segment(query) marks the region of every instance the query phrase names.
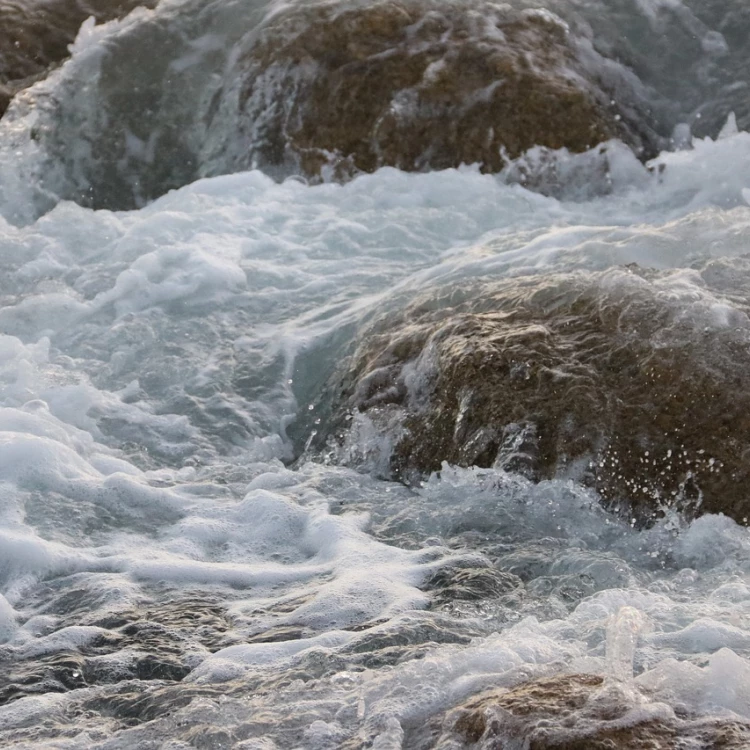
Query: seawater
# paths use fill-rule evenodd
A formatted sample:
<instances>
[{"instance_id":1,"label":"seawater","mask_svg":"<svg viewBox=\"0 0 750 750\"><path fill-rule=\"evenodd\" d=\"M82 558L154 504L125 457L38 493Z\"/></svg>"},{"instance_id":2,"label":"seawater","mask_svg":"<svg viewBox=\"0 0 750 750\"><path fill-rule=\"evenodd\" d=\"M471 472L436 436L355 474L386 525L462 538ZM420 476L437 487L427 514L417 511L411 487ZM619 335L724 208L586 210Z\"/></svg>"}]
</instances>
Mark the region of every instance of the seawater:
<instances>
[{"instance_id":1,"label":"seawater","mask_svg":"<svg viewBox=\"0 0 750 750\"><path fill-rule=\"evenodd\" d=\"M341 467L306 455L289 435L300 414L316 430L316 395L362 323L420 288L458 280L640 266L684 271L667 276L661 292L688 315L701 315L706 327L750 328L702 286L692 267L709 259L744 257L750 235L750 135L732 126L644 166L612 143L607 195L547 197L471 167L419 175L384 169L342 184L276 180L257 171L199 179L133 211L89 210L24 180L39 162L34 140L23 140L37 114L22 103L3 126L0 249L0 659L0 745L10 748L248 748L427 747L423 726L483 688L515 686L536 677L576 672L599 674L618 685L633 722L647 716L750 717L750 531L721 514L688 521L675 509L647 530L602 508L595 493L565 478L537 483L496 470L448 467L413 488L378 478L378 466ZM492 570L496 584L482 597L451 596L451 570ZM116 23L102 30L83 29L72 61L57 74L60 81L119 32ZM388 444L361 425L356 434L360 455L387 456Z\"/></svg>"}]
</instances>

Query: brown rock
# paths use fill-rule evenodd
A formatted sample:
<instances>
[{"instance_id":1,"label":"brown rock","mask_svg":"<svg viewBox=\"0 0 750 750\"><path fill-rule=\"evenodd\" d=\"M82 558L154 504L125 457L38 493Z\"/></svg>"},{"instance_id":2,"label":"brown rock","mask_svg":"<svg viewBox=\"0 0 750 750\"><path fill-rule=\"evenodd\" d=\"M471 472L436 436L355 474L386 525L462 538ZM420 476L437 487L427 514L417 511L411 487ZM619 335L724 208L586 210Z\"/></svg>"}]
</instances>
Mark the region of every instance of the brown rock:
<instances>
[{"instance_id":1,"label":"brown rock","mask_svg":"<svg viewBox=\"0 0 750 750\"><path fill-rule=\"evenodd\" d=\"M0 117L4 113L7 108L12 97L14 92L11 88L0 83Z\"/></svg>"},{"instance_id":2,"label":"brown rock","mask_svg":"<svg viewBox=\"0 0 750 750\"><path fill-rule=\"evenodd\" d=\"M603 273L538 276L428 290L395 313L381 317L364 332L360 344L328 391L333 401L331 431L345 441L352 413L365 415L393 440L390 475L408 482L439 469L443 461L462 466L494 466L524 473L536 480L563 475L594 485L608 504L632 508L644 520L664 506L678 506L688 514L723 512L741 522L750 512L750 330L747 319L750 260L713 261L696 272L696 284L707 289L707 302L672 302L668 293L670 273L618 268ZM708 306L717 300L724 300L726 322L718 326L711 322Z\"/></svg>"},{"instance_id":3,"label":"brown rock","mask_svg":"<svg viewBox=\"0 0 750 750\"><path fill-rule=\"evenodd\" d=\"M492 691L474 698L447 716L443 736L436 744L437 749L449 737L460 738L467 748L499 750L521 746L530 750L676 750L690 745L721 750L738 750L750 743L750 725L729 720L705 720L649 717L647 713L628 713L633 704L615 684L608 685L599 675L575 674L536 680L513 689Z\"/></svg>"},{"instance_id":4,"label":"brown rock","mask_svg":"<svg viewBox=\"0 0 750 750\"><path fill-rule=\"evenodd\" d=\"M0 105L0 116L4 113L12 94L45 76L50 67L70 56L68 46L73 42L83 21L92 16L100 23L123 17L137 6L155 7L157 0L29 0L0 0Z\"/></svg>"},{"instance_id":5,"label":"brown rock","mask_svg":"<svg viewBox=\"0 0 750 750\"><path fill-rule=\"evenodd\" d=\"M230 76L244 79L238 99L245 136L232 168L291 164L304 174L316 177L327 169L339 177L388 165L409 171L455 167L478 162L485 171L496 172L534 144L580 152L617 136L643 155L653 154L657 141L648 126L644 108L636 115L612 105L614 96L620 103L636 99L626 76L604 82L585 60L577 41L554 15L537 11L521 11L480 0L471 5L431 0L380 0L372 4L355 6L334 2L313 6L297 5L272 17Z\"/></svg>"}]
</instances>

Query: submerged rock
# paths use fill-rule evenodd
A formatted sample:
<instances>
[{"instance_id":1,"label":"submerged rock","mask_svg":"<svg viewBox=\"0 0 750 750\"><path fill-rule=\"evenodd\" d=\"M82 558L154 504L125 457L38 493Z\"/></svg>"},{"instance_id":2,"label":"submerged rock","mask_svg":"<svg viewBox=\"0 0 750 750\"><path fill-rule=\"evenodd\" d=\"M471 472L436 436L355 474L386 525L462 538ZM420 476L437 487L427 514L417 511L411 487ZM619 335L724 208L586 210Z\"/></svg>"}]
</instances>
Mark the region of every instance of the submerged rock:
<instances>
[{"instance_id":1,"label":"submerged rock","mask_svg":"<svg viewBox=\"0 0 750 750\"><path fill-rule=\"evenodd\" d=\"M373 4L345 3L295 4L272 16L252 38L225 78L227 83L217 96L203 163L232 171L254 165L288 171L289 166L308 176L344 176L388 165L409 171L446 168L478 162L488 172L499 171L513 158L535 145L581 152L611 138L620 138L642 156L652 155L658 145L636 77L598 55L587 40L572 34L566 24L550 12L479 1L471 4L425 0L380 1Z\"/></svg>"},{"instance_id":2,"label":"submerged rock","mask_svg":"<svg viewBox=\"0 0 750 750\"><path fill-rule=\"evenodd\" d=\"M13 94L45 76L50 67L70 56L69 45L74 41L82 23L89 17L93 17L100 23L123 17L137 6L155 7L157 0L32 0L28 2L16 2L12 0L0 0L0 66L0 116L4 113Z\"/></svg>"},{"instance_id":3,"label":"submerged rock","mask_svg":"<svg viewBox=\"0 0 750 750\"><path fill-rule=\"evenodd\" d=\"M463 565L444 566L426 582L425 588L433 591L434 605L451 604L457 601L476 601L499 597L522 588L522 582L519 577L511 573L504 572L490 566Z\"/></svg>"},{"instance_id":4,"label":"submerged rock","mask_svg":"<svg viewBox=\"0 0 750 750\"><path fill-rule=\"evenodd\" d=\"M678 718L662 705L662 711L635 708L629 691L615 683L609 684L599 675L573 674L535 680L510 690L492 691L474 698L447 716L443 735L434 747L439 749L461 747L486 750L521 747L531 750L675 750L686 747L708 747L724 750L738 750L750 743L750 726L739 721Z\"/></svg>"},{"instance_id":5,"label":"submerged rock","mask_svg":"<svg viewBox=\"0 0 750 750\"><path fill-rule=\"evenodd\" d=\"M59 625L93 627L99 630L95 636L75 650L64 649L38 653L32 650L30 655L12 645L0 647L0 706L27 696L63 692L96 685L104 685L133 680L179 682L191 671L195 653L214 651L231 642L230 623L226 616L225 607L215 600L199 597L169 598L148 608L127 610L113 610L102 616L89 595L71 585L63 594L47 602L47 611L62 615Z\"/></svg>"},{"instance_id":6,"label":"submerged rock","mask_svg":"<svg viewBox=\"0 0 750 750\"><path fill-rule=\"evenodd\" d=\"M629 266L604 272L524 277L426 290L399 309L372 322L327 393L332 400L327 446L336 459L355 464L371 460L368 449L386 453L380 472L410 482L439 469L443 461L463 466L495 467L522 473L535 480L567 475L595 487L610 505L634 511L643 521L670 505L691 514L723 512L742 522L750 513L750 323L748 312L750 260L712 261L696 271L656 272Z\"/></svg>"},{"instance_id":7,"label":"submerged rock","mask_svg":"<svg viewBox=\"0 0 750 750\"><path fill-rule=\"evenodd\" d=\"M542 171L545 186L551 173L596 171L597 177L581 180L580 198L607 188L607 170L585 160L567 164L568 158L607 142L644 160L665 146L673 123L658 122L652 112L652 94L628 68L597 50L594 37L580 26L544 9L525 8L526 0L499 5L483 0L444 3L437 0L292 2L282 7L251 3L228 4L211 0L189 0L178 7L168 2L151 13L140 13L102 36L53 77L31 88L5 118L4 137L9 153L34 153L34 159L14 167L22 183L34 185L33 200L23 200L8 213L15 222L28 221L62 198L96 209L124 210L140 207L163 194L197 179L259 167L278 179L298 174L313 179L343 179L387 165L415 172L479 163L486 172L500 172L534 146L537 154L509 170L508 179L535 189L539 181L525 173ZM49 18L55 37L38 55L26 44L18 61L10 52L0 72L0 100L47 72L49 63L64 56L84 15L79 0L49 0L66 21ZM84 10L101 20L126 12L136 0L110 5L104 0L93 0ZM26 23L36 18L33 5Z\"/></svg>"}]
</instances>

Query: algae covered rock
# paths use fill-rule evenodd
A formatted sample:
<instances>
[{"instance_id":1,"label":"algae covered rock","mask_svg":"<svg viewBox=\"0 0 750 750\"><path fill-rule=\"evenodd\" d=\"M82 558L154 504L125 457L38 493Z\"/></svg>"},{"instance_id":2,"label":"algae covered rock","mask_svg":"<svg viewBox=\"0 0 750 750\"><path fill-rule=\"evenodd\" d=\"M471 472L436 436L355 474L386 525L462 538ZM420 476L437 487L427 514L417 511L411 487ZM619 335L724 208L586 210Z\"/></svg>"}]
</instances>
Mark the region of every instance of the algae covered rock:
<instances>
[{"instance_id":1,"label":"algae covered rock","mask_svg":"<svg viewBox=\"0 0 750 750\"><path fill-rule=\"evenodd\" d=\"M495 467L522 473L535 480L562 476L574 478L596 488L609 505L633 510L642 520L667 507L677 507L689 514L721 511L740 521L750 514L750 325L747 312L749 260L714 261L692 271L647 271L636 267L457 284L423 291L397 311L380 316L363 331L356 349L328 386L331 409L328 449L357 464L357 446L387 444L386 474L410 483L440 468L443 461L463 466Z\"/></svg>"},{"instance_id":2,"label":"algae covered rock","mask_svg":"<svg viewBox=\"0 0 750 750\"><path fill-rule=\"evenodd\" d=\"M489 173L501 170L508 160L537 145L582 152L610 138L620 138L642 156L653 154L657 145L635 77L598 55L587 41L575 36L560 18L542 9L520 9L479 0L470 4L427 0L381 0L370 4L336 2L291 5L271 17L252 38L226 77L229 82L217 97L205 154L206 163L234 169L255 165L266 168L293 169L311 177L328 176L340 177L390 166L409 171L446 168L478 163Z\"/></svg>"},{"instance_id":3,"label":"algae covered rock","mask_svg":"<svg viewBox=\"0 0 750 750\"><path fill-rule=\"evenodd\" d=\"M535 680L512 689L491 691L471 699L448 715L443 735L435 746L441 750L458 746L485 750L522 747L531 750L661 750L675 750L688 747L709 747L718 750L738 750L750 743L750 726L740 721L679 718L667 711L656 712L634 708L628 691L615 683L608 684L600 675L571 674Z\"/></svg>"},{"instance_id":4,"label":"algae covered rock","mask_svg":"<svg viewBox=\"0 0 750 750\"><path fill-rule=\"evenodd\" d=\"M137 6L154 7L157 0L32 0L28 2L18 2L14 0L0 0L0 105L0 116L5 112L12 94L45 76L50 67L69 56L69 46L75 39L81 25L87 18L93 17L100 23L123 17Z\"/></svg>"}]
</instances>

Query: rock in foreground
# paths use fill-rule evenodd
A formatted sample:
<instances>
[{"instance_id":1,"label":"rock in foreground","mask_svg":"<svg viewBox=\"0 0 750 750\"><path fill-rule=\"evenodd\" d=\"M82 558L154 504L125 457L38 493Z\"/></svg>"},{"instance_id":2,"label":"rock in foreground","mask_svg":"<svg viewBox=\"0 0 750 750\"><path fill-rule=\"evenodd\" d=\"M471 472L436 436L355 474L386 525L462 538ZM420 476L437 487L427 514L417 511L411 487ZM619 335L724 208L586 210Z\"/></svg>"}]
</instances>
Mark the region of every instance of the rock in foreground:
<instances>
[{"instance_id":1,"label":"rock in foreground","mask_svg":"<svg viewBox=\"0 0 750 750\"><path fill-rule=\"evenodd\" d=\"M371 435L385 436L390 452L387 474L410 482L439 469L443 461L462 466L496 467L523 473L535 480L567 475L595 487L610 505L631 508L643 520L670 505L689 513L724 512L739 521L750 515L750 329L748 315L748 260L714 261L696 271L662 272L620 267L606 272L527 277L429 290L371 324L332 387L332 441L351 447L379 443Z\"/></svg>"},{"instance_id":2,"label":"rock in foreground","mask_svg":"<svg viewBox=\"0 0 750 750\"><path fill-rule=\"evenodd\" d=\"M537 680L507 691L493 691L472 699L447 717L444 734L435 746L438 750L460 747L486 750L502 748L524 748L528 750L668 750L691 747L703 747L718 750L738 750L750 743L750 726L736 721L693 721L676 717L664 706L661 712L633 709L632 702L617 683L608 685L600 675L572 674Z\"/></svg>"}]
</instances>

